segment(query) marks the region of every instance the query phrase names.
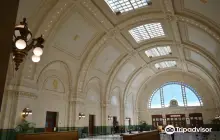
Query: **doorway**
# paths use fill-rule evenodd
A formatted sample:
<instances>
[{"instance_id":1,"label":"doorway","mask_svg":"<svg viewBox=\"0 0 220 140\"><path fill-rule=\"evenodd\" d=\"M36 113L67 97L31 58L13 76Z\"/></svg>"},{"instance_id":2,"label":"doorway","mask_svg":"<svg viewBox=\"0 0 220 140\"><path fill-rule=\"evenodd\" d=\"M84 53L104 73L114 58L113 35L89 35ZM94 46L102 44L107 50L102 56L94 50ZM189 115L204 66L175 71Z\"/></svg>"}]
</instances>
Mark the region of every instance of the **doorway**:
<instances>
[{"instance_id":1,"label":"doorway","mask_svg":"<svg viewBox=\"0 0 220 140\"><path fill-rule=\"evenodd\" d=\"M89 115L89 135L92 136L94 135L95 123L95 115Z\"/></svg>"},{"instance_id":2,"label":"doorway","mask_svg":"<svg viewBox=\"0 0 220 140\"><path fill-rule=\"evenodd\" d=\"M113 125L114 133L119 133L119 124L117 120L117 117L115 116L113 116Z\"/></svg>"},{"instance_id":3,"label":"doorway","mask_svg":"<svg viewBox=\"0 0 220 140\"><path fill-rule=\"evenodd\" d=\"M115 116L113 116L113 126L116 125L117 121L117 117Z\"/></svg>"},{"instance_id":4,"label":"doorway","mask_svg":"<svg viewBox=\"0 0 220 140\"><path fill-rule=\"evenodd\" d=\"M198 127L203 127L203 118L202 113L190 113L189 115L190 123L191 127L195 127L200 128Z\"/></svg>"},{"instance_id":5,"label":"doorway","mask_svg":"<svg viewBox=\"0 0 220 140\"><path fill-rule=\"evenodd\" d=\"M58 113L57 112L53 112L47 111L46 114L46 118L45 131L48 132L54 132L54 128L57 127L57 115Z\"/></svg>"}]
</instances>

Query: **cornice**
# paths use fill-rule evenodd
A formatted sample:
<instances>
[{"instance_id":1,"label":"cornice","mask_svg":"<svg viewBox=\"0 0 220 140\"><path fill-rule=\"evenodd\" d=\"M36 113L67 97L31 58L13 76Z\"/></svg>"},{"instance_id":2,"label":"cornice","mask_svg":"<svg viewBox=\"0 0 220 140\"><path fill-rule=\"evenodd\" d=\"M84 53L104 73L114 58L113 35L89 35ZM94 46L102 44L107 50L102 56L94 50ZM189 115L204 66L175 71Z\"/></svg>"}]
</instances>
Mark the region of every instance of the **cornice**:
<instances>
[{"instance_id":1,"label":"cornice","mask_svg":"<svg viewBox=\"0 0 220 140\"><path fill-rule=\"evenodd\" d=\"M34 88L31 88L26 86L22 86L12 85L8 85L7 88L7 90L12 91L21 91L30 92L34 94L37 94L38 93L38 89Z\"/></svg>"},{"instance_id":2,"label":"cornice","mask_svg":"<svg viewBox=\"0 0 220 140\"><path fill-rule=\"evenodd\" d=\"M18 97L25 98L36 99L39 97L35 94L30 92L18 91L14 91Z\"/></svg>"}]
</instances>

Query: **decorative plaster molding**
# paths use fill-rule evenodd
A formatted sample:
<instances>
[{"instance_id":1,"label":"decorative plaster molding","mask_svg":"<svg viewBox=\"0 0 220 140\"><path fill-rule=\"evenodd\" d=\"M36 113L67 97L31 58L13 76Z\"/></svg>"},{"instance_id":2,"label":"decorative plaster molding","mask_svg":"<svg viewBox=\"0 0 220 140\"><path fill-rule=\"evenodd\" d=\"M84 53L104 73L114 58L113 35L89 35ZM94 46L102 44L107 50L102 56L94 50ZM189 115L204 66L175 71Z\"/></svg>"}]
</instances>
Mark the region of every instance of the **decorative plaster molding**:
<instances>
[{"instance_id":1,"label":"decorative plaster molding","mask_svg":"<svg viewBox=\"0 0 220 140\"><path fill-rule=\"evenodd\" d=\"M104 100L108 100L110 95L109 94L111 93L110 89L111 91L113 81L115 78L117 74L120 69L130 58L130 56L129 55L125 55L123 59L115 66L112 72L111 72L107 82L106 90L105 91L105 95L106 99Z\"/></svg>"},{"instance_id":2,"label":"decorative plaster molding","mask_svg":"<svg viewBox=\"0 0 220 140\"><path fill-rule=\"evenodd\" d=\"M37 99L38 97L36 94L28 92L20 91L16 91L16 95L19 97L24 97L33 99Z\"/></svg>"},{"instance_id":3,"label":"decorative plaster molding","mask_svg":"<svg viewBox=\"0 0 220 140\"><path fill-rule=\"evenodd\" d=\"M174 14L174 8L171 0L163 0L163 4L165 9L164 11L171 12L169 13Z\"/></svg>"},{"instance_id":4,"label":"decorative plaster molding","mask_svg":"<svg viewBox=\"0 0 220 140\"><path fill-rule=\"evenodd\" d=\"M88 13L89 11L96 19L97 20L104 26L106 30L108 30L114 27L104 15L95 5L96 4L93 4L91 0L84 0L81 2L83 6L84 6L87 11L88 9Z\"/></svg>"},{"instance_id":5,"label":"decorative plaster molding","mask_svg":"<svg viewBox=\"0 0 220 140\"><path fill-rule=\"evenodd\" d=\"M96 55L99 51L104 45L104 44L106 41L108 37L108 36L106 33L97 43L91 50L89 54L87 56L82 63L83 64L80 70L80 72L77 83L78 83L77 88L77 95L78 95L82 94L84 85L85 83L85 78L90 65L92 64L92 62Z\"/></svg>"},{"instance_id":6,"label":"decorative plaster molding","mask_svg":"<svg viewBox=\"0 0 220 140\"><path fill-rule=\"evenodd\" d=\"M32 88L24 86L21 86L17 85L19 86L15 85L8 85L7 88L8 91L26 91L36 94L38 93L38 89L34 88Z\"/></svg>"},{"instance_id":7,"label":"decorative plaster molding","mask_svg":"<svg viewBox=\"0 0 220 140\"><path fill-rule=\"evenodd\" d=\"M178 21L182 22L186 22L187 23L195 26L198 27L210 35L214 38L220 43L220 39L219 35L214 32L213 30L209 29L209 27L203 24L198 22L195 20L194 19L179 15L176 15Z\"/></svg>"},{"instance_id":8,"label":"decorative plaster molding","mask_svg":"<svg viewBox=\"0 0 220 140\"><path fill-rule=\"evenodd\" d=\"M202 56L206 59L211 63L213 67L215 67L218 72L219 74L220 72L220 64L219 66L218 61L217 63L215 59L210 53L203 51L205 50L201 49L201 47L195 44L189 43L191 44L182 44L184 48L186 48L195 52ZM210 72L207 73L211 74ZM198 65L200 65L199 63Z\"/></svg>"},{"instance_id":9,"label":"decorative plaster molding","mask_svg":"<svg viewBox=\"0 0 220 140\"><path fill-rule=\"evenodd\" d=\"M165 14L164 14L160 12L161 13L151 13L142 15L138 15L132 18L125 21L126 22L121 23L118 25L116 26L121 30L128 29L141 24L142 23L150 22L151 21L164 20L166 18Z\"/></svg>"}]
</instances>

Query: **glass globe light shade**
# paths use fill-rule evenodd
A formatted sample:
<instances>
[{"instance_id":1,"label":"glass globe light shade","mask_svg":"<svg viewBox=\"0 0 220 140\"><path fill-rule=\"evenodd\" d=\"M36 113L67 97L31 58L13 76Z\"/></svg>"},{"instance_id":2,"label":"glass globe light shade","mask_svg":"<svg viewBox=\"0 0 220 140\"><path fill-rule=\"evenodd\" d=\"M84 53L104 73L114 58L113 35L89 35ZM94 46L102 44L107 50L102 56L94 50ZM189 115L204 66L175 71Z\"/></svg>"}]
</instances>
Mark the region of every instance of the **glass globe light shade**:
<instances>
[{"instance_id":1,"label":"glass globe light shade","mask_svg":"<svg viewBox=\"0 0 220 140\"><path fill-rule=\"evenodd\" d=\"M40 56L44 53L43 52L42 48L38 47L36 47L36 49L35 47L33 51L34 55L39 56Z\"/></svg>"},{"instance_id":2,"label":"glass globe light shade","mask_svg":"<svg viewBox=\"0 0 220 140\"><path fill-rule=\"evenodd\" d=\"M25 41L21 39L18 39L15 43L16 48L18 49L22 49L26 48L26 44L27 45Z\"/></svg>"},{"instance_id":3,"label":"glass globe light shade","mask_svg":"<svg viewBox=\"0 0 220 140\"><path fill-rule=\"evenodd\" d=\"M38 62L40 61L40 56L33 55L32 57L32 61L37 63Z\"/></svg>"}]
</instances>

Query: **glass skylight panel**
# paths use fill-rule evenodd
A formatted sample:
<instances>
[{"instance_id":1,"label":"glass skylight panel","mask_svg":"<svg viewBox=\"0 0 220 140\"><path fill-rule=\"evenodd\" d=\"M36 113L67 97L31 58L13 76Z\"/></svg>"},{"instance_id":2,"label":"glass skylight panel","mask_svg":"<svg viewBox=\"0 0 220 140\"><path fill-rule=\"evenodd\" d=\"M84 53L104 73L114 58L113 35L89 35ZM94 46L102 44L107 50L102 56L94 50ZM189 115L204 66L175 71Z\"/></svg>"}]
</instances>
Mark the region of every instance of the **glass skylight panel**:
<instances>
[{"instance_id":1,"label":"glass skylight panel","mask_svg":"<svg viewBox=\"0 0 220 140\"><path fill-rule=\"evenodd\" d=\"M105 1L111 9L112 11L116 13L116 12L120 12L121 13L126 12L139 8L143 7L148 5L149 1L150 0L105 0Z\"/></svg>"},{"instance_id":2,"label":"glass skylight panel","mask_svg":"<svg viewBox=\"0 0 220 140\"><path fill-rule=\"evenodd\" d=\"M176 61L165 61L157 63L156 62L155 66L157 69L164 68L172 67L176 66Z\"/></svg>"},{"instance_id":3,"label":"glass skylight panel","mask_svg":"<svg viewBox=\"0 0 220 140\"><path fill-rule=\"evenodd\" d=\"M155 57L162 56L166 55L171 54L171 50L170 46L162 46L160 47L156 47L145 51L145 54L149 57Z\"/></svg>"},{"instance_id":4,"label":"glass skylight panel","mask_svg":"<svg viewBox=\"0 0 220 140\"><path fill-rule=\"evenodd\" d=\"M164 31L162 27L161 23L149 23L151 24L147 24L136 27L130 30L129 31L129 32L135 40L138 43L142 42L142 41L154 38L160 37L164 37L165 35Z\"/></svg>"}]
</instances>

